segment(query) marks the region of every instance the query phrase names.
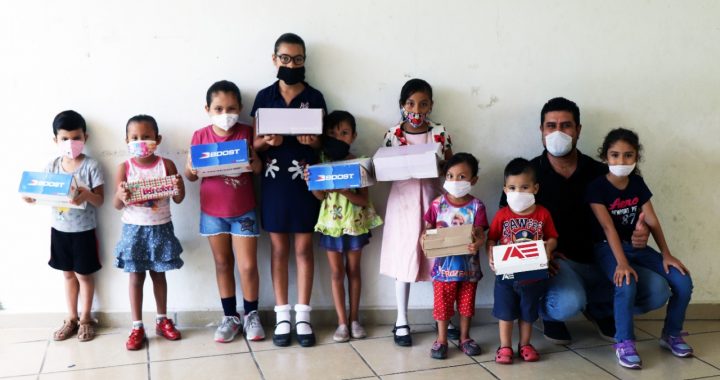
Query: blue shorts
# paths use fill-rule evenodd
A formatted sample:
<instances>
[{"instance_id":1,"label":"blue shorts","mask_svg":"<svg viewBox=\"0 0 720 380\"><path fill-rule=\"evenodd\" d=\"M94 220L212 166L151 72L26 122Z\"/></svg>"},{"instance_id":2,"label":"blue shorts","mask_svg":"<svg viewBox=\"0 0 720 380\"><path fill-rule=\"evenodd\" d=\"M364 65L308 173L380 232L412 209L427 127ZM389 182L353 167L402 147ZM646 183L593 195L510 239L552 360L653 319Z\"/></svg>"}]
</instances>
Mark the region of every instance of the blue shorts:
<instances>
[{"instance_id":1,"label":"blue shorts","mask_svg":"<svg viewBox=\"0 0 720 380\"><path fill-rule=\"evenodd\" d=\"M494 290L494 304L492 313L494 317L504 321L513 321L517 319L531 323L537 320L540 300L544 296L546 289L546 280L543 280L526 283L523 281L500 281L496 279Z\"/></svg>"},{"instance_id":2,"label":"blue shorts","mask_svg":"<svg viewBox=\"0 0 720 380\"><path fill-rule=\"evenodd\" d=\"M344 252L360 250L369 243L370 233L366 233L357 236L353 236L345 234L339 237L334 237L322 234L320 236L319 244L321 248L323 248L329 251Z\"/></svg>"},{"instance_id":3,"label":"blue shorts","mask_svg":"<svg viewBox=\"0 0 720 380\"><path fill-rule=\"evenodd\" d=\"M234 217L217 217L201 212L200 223L199 229L202 236L213 236L221 234L232 234L233 236L250 237L259 237L259 229L256 214L254 209L242 215Z\"/></svg>"}]
</instances>

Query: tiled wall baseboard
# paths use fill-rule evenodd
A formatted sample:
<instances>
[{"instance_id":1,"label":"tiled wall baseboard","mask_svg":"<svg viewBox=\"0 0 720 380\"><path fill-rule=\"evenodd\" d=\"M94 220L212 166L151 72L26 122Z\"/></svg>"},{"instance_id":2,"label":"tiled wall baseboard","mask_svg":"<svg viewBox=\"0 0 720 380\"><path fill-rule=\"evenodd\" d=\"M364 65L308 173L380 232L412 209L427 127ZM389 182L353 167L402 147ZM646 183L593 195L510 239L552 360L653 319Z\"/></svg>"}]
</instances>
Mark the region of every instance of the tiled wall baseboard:
<instances>
[{"instance_id":1,"label":"tiled wall baseboard","mask_svg":"<svg viewBox=\"0 0 720 380\"><path fill-rule=\"evenodd\" d=\"M15 313L8 311L0 311L0 328L47 327L58 327L65 315L64 313ZM202 311L186 311L170 312L169 316L175 320L181 327L199 327L217 324L221 316L221 310L204 310ZM389 325L394 323L396 315L395 309L367 309L361 311L361 318L364 324L381 325ZM687 320L720 320L720 304L691 304L688 309ZM93 315L102 327L123 327L128 325L131 319L129 312L98 312ZM334 309L314 309L312 315L313 323L319 325L332 325L336 323L336 317ZM408 312L411 324L428 324L433 322L432 309L413 309ZM477 308L473 324L494 322L497 320L491 314L491 308L487 306ZM662 308L635 318L645 320L663 320L666 311ZM265 326L270 326L274 324L274 313L270 310L260 310L261 318ZM144 313L143 317L147 324L154 319L154 313ZM578 315L575 319L581 319L582 315Z\"/></svg>"}]
</instances>

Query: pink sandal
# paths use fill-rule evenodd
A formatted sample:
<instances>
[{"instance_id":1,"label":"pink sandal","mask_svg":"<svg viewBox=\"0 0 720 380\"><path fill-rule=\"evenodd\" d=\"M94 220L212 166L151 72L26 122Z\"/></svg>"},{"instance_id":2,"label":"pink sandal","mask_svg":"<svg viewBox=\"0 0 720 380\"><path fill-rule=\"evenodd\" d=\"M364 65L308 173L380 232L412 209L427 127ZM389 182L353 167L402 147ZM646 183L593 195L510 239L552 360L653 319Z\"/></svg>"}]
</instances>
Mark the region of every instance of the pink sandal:
<instances>
[{"instance_id":1,"label":"pink sandal","mask_svg":"<svg viewBox=\"0 0 720 380\"><path fill-rule=\"evenodd\" d=\"M509 347L501 347L497 349L496 355L495 362L499 364L512 364L513 362L513 354L514 356L513 350Z\"/></svg>"},{"instance_id":2,"label":"pink sandal","mask_svg":"<svg viewBox=\"0 0 720 380\"><path fill-rule=\"evenodd\" d=\"M540 358L539 354L531 344L527 344L529 345L519 346L518 350L519 352L519 357L523 360L527 362L537 362Z\"/></svg>"}]
</instances>

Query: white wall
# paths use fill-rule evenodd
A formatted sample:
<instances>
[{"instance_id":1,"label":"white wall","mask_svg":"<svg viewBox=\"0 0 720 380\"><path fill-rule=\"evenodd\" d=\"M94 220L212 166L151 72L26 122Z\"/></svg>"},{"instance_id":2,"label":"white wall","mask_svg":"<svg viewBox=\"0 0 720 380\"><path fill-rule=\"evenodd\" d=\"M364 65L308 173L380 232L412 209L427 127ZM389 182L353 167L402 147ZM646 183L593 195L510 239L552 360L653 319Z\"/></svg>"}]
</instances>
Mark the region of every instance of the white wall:
<instances>
[{"instance_id":1,"label":"white wall","mask_svg":"<svg viewBox=\"0 0 720 380\"><path fill-rule=\"evenodd\" d=\"M308 81L324 93L330 109L347 109L359 119L359 138L353 148L356 153L371 154L380 144L384 130L398 120L397 100L402 84L411 77L423 77L435 87L434 119L447 125L455 141L454 150L474 152L482 166L480 182L473 192L488 204L491 217L496 210L504 164L513 156L535 157L542 149L538 130L540 106L549 98L562 95L578 102L582 111L581 151L592 154L608 129L622 125L638 131L646 150L642 167L672 249L692 270L696 285L693 302L720 302L717 251L717 221L720 217L720 194L716 190L719 170L720 38L720 3L713 1L511 1L465 1L435 2L411 1L222 1L213 2L177 1L138 2L50 1L3 2L0 14L0 101L3 116L2 167L6 176L0 191L3 202L0 224L0 301L5 309L20 312L65 310L61 274L49 268L49 209L23 204L15 190L22 170L42 169L55 153L50 123L57 112L72 108L83 114L89 122L89 154L102 162L107 178L107 198L111 198L116 165L127 158L124 142L124 122L131 116L143 112L157 117L164 138L160 153L181 164L193 131L208 123L203 109L205 90L215 80L230 79L243 91L246 121L256 92L275 80L271 57L274 40L284 31L299 33L308 44ZM189 184L187 199L173 210L176 231L184 247L185 267L168 275L170 310L219 309L213 264L206 240L198 236L198 184ZM128 310L127 276L113 266L113 249L121 230L120 215L109 202L100 210L99 231L103 267L98 276L96 309L108 311ZM363 308L394 308L392 280L378 275L380 230L364 253ZM332 305L325 253L318 250L313 305L327 307ZM260 242L261 307L273 306L267 236ZM413 286L411 307L429 307L433 303L429 283ZM383 213L389 186L382 184L371 189L374 202ZM478 305L491 303L491 281L485 279L478 291ZM149 284L145 307L150 312L154 307Z\"/></svg>"}]
</instances>

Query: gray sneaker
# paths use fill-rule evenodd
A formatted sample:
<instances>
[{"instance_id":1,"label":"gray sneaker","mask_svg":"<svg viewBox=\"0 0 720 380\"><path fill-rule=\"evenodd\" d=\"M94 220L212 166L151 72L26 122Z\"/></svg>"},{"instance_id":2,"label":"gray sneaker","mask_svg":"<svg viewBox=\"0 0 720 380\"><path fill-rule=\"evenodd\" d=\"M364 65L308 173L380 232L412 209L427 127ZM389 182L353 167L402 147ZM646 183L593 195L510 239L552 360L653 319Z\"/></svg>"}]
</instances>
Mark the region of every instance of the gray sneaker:
<instances>
[{"instance_id":1,"label":"gray sneaker","mask_svg":"<svg viewBox=\"0 0 720 380\"><path fill-rule=\"evenodd\" d=\"M365 330L361 324L357 321L353 321L351 324L351 337L355 339L361 339L366 338L367 334Z\"/></svg>"},{"instance_id":2,"label":"gray sneaker","mask_svg":"<svg viewBox=\"0 0 720 380\"><path fill-rule=\"evenodd\" d=\"M224 316L214 335L214 339L216 342L227 343L232 341L235 337L241 330L242 326L239 318L235 316Z\"/></svg>"},{"instance_id":3,"label":"gray sneaker","mask_svg":"<svg viewBox=\"0 0 720 380\"><path fill-rule=\"evenodd\" d=\"M257 311L253 311L248 314L244 316L244 332L248 340L253 341L260 341L265 339L265 333L263 328Z\"/></svg>"},{"instance_id":4,"label":"gray sneaker","mask_svg":"<svg viewBox=\"0 0 720 380\"><path fill-rule=\"evenodd\" d=\"M349 331L347 325L343 324L338 326L333 336L333 340L336 342L347 342L350 338Z\"/></svg>"}]
</instances>

